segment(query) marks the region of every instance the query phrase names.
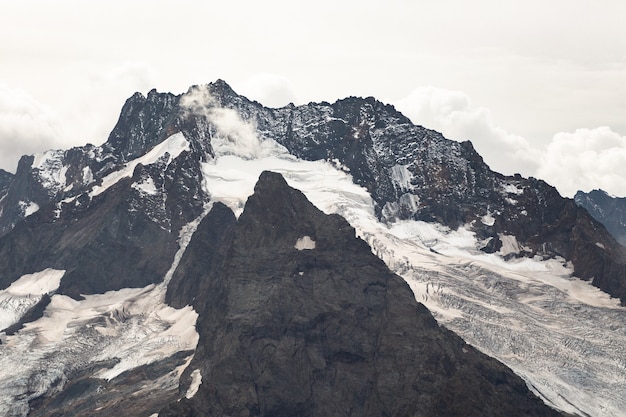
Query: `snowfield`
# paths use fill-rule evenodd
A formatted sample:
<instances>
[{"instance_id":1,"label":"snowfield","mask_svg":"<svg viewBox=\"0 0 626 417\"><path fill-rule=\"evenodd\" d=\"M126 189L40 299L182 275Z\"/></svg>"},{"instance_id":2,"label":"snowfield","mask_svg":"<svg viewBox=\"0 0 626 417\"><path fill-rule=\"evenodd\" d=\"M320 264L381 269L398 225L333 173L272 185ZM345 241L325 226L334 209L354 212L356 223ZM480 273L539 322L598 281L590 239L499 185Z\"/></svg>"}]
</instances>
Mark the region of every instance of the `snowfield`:
<instances>
[{"instance_id":1,"label":"snowfield","mask_svg":"<svg viewBox=\"0 0 626 417\"><path fill-rule=\"evenodd\" d=\"M195 324L198 314L189 306L176 310L164 303L167 285L203 215L202 216L181 229L179 240L180 248L169 271L161 284L84 296L85 300L77 301L63 295L53 295L43 317L27 325L13 337L0 333L2 344L0 348L0 415L13 416L26 416L28 412L28 401L41 395L67 380L67 375L90 364L94 365L102 360L115 365L109 367L102 365L93 377L111 380L125 371L169 357L178 352L195 350L198 340ZM41 273L23 277L1 293L0 298L7 294L24 294L27 290L32 298L36 291L43 292L58 288L63 271L46 270ZM173 388L177 387L179 378L191 359L190 355L186 364L176 369L168 384ZM6 309L1 311L2 317L18 314ZM159 385L163 381L153 381Z\"/></svg>"},{"instance_id":2,"label":"snowfield","mask_svg":"<svg viewBox=\"0 0 626 417\"><path fill-rule=\"evenodd\" d=\"M62 277L66 271L47 269L37 273L25 275L11 284L8 288L0 291L0 330L4 329L18 322L30 308L34 307L42 298L46 294L50 294L54 292L58 289Z\"/></svg>"}]
</instances>

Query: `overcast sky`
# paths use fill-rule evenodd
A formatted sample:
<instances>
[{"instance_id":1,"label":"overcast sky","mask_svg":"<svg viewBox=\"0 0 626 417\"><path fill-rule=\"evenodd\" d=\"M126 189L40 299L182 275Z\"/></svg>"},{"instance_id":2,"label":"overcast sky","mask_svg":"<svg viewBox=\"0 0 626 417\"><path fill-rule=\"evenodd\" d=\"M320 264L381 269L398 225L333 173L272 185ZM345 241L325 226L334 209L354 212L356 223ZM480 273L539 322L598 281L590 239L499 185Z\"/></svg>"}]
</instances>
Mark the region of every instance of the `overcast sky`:
<instances>
[{"instance_id":1,"label":"overcast sky","mask_svg":"<svg viewBox=\"0 0 626 417\"><path fill-rule=\"evenodd\" d=\"M13 172L20 156L49 149L103 143L114 125L124 101L136 91L147 93L151 88L183 94L191 84L205 84L222 77L238 92L269 106L325 100L330 102L350 95L373 96L396 107L417 123L439 131L452 140L471 140L492 169L508 174L519 173L544 179L570 197L577 191L601 188L620 197L626 194L626 0L476 1L451 0L317 1L139 1L0 1L0 167Z\"/></svg>"}]
</instances>

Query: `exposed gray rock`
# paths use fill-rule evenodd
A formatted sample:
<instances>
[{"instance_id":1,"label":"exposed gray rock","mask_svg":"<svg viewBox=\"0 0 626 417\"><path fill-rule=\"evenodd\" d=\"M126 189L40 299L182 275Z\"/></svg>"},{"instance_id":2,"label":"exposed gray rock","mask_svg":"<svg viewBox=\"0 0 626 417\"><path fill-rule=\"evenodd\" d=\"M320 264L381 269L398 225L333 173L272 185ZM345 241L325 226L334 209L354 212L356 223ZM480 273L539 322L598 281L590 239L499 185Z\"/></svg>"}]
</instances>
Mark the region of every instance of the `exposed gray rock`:
<instances>
[{"instance_id":1,"label":"exposed gray rock","mask_svg":"<svg viewBox=\"0 0 626 417\"><path fill-rule=\"evenodd\" d=\"M200 280L184 289L182 282L178 287L187 294L177 294L178 299L202 299L198 328L200 340L195 356L182 379L181 393L187 393L193 371L199 370L203 380L196 394L190 399L183 397L160 412L160 416L465 416L553 416L560 415L531 394L523 381L502 364L482 354L445 329L439 327L427 309L416 301L407 284L387 268L355 234L354 229L340 216L322 214L298 191L289 187L279 174L263 172L236 225L225 257L221 263L207 262L208 271L203 274L197 263L227 234L208 230L216 222L207 217L199 227L188 261L181 265L180 280Z\"/></svg>"},{"instance_id":2,"label":"exposed gray rock","mask_svg":"<svg viewBox=\"0 0 626 417\"><path fill-rule=\"evenodd\" d=\"M14 175L2 169L0 169L0 199L2 199L6 194L14 177Z\"/></svg>"},{"instance_id":3,"label":"exposed gray rock","mask_svg":"<svg viewBox=\"0 0 626 417\"><path fill-rule=\"evenodd\" d=\"M626 246L626 198L613 197L602 190L593 190L588 193L578 191L574 198L576 204L584 208L598 221L604 225L607 229L621 245Z\"/></svg>"},{"instance_id":4,"label":"exposed gray rock","mask_svg":"<svg viewBox=\"0 0 626 417\"><path fill-rule=\"evenodd\" d=\"M148 150L171 134L167 131L167 126L172 123L180 97L170 93L159 93L153 89L145 97L140 93L136 93L128 99L122 109L119 120L110 134L108 139L103 147L107 153L114 155L122 161L128 161L142 155Z\"/></svg>"}]
</instances>

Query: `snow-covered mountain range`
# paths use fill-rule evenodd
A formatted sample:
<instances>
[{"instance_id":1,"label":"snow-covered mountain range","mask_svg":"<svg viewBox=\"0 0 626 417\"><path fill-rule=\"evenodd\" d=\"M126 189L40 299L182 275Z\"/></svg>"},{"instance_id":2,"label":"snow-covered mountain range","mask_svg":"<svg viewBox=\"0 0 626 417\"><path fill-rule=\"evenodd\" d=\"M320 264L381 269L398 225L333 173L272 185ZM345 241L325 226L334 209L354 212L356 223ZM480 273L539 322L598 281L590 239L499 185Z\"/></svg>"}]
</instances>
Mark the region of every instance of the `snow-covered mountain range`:
<instances>
[{"instance_id":1,"label":"snow-covered mountain range","mask_svg":"<svg viewBox=\"0 0 626 417\"><path fill-rule=\"evenodd\" d=\"M504 176L490 170L469 142L458 143L412 123L392 107L368 97L272 109L238 95L221 79L179 96L154 91L130 97L106 143L22 157L15 175L0 171L0 332L0 412L11 415L216 415L554 415L553 409L576 415L617 416L626 414L626 309L619 303L626 301L626 250L589 214L540 179ZM439 324L463 337L463 341L437 325L416 300L428 307ZM512 368L522 381L488 355ZM526 386L549 406L535 401Z\"/></svg>"}]
</instances>

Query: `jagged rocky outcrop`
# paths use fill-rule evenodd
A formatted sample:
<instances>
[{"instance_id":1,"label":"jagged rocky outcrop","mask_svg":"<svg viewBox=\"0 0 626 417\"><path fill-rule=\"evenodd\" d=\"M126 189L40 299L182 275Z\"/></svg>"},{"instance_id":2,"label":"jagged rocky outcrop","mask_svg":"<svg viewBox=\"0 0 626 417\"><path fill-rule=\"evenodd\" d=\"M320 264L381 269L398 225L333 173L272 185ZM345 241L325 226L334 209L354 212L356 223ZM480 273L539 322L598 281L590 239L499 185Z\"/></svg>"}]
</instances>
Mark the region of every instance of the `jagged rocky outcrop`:
<instances>
[{"instance_id":1,"label":"jagged rocky outcrop","mask_svg":"<svg viewBox=\"0 0 626 417\"><path fill-rule=\"evenodd\" d=\"M576 204L584 208L598 221L604 225L611 234L621 245L626 246L626 198L614 197L602 190L598 189L586 193L582 191L578 191L574 197Z\"/></svg>"},{"instance_id":2,"label":"jagged rocky outcrop","mask_svg":"<svg viewBox=\"0 0 626 417\"><path fill-rule=\"evenodd\" d=\"M126 101L122 109L119 120L113 129L103 147L105 152L122 161L127 161L137 158L171 134L167 129L172 123L178 108L179 96L169 93L159 93L153 89L145 97L140 93L136 93Z\"/></svg>"},{"instance_id":3,"label":"jagged rocky outcrop","mask_svg":"<svg viewBox=\"0 0 626 417\"><path fill-rule=\"evenodd\" d=\"M13 174L10 173L4 170L0 169L0 199L2 199L6 194L13 179Z\"/></svg>"},{"instance_id":4,"label":"jagged rocky outcrop","mask_svg":"<svg viewBox=\"0 0 626 417\"><path fill-rule=\"evenodd\" d=\"M195 356L182 379L181 393L187 392L194 372L202 377L196 393L173 403L160 412L159 416L193 416L216 415L243 416L469 416L558 415L530 393L524 382L500 363L478 352L449 331L439 327L426 308L417 302L407 284L374 256L366 243L355 236L355 230L340 216L323 214L298 191L289 187L279 174L263 172L237 223L215 232L216 219L225 217L225 206L215 206L215 217L207 216L201 224L177 273L180 284L170 292L176 304L192 303L201 310L197 326L201 337ZM215 252L217 242L227 243L226 256L207 260L205 254ZM184 288L183 280L194 281Z\"/></svg>"}]
</instances>

